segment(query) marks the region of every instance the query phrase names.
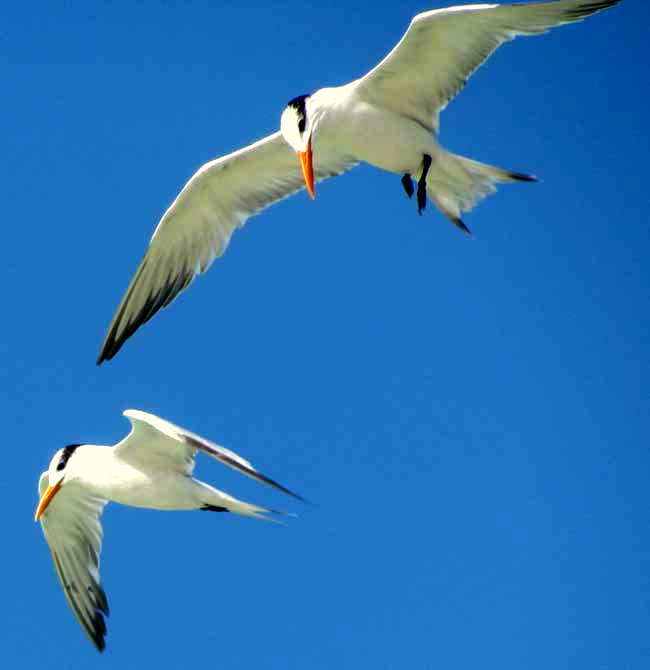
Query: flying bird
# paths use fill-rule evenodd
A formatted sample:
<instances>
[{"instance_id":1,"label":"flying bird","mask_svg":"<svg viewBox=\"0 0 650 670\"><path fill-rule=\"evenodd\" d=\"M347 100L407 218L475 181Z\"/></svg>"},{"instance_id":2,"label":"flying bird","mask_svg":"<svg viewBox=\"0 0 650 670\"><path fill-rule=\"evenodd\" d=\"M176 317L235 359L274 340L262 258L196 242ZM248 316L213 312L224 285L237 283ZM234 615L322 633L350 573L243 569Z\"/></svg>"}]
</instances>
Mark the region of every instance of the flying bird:
<instances>
[{"instance_id":1,"label":"flying bird","mask_svg":"<svg viewBox=\"0 0 650 670\"><path fill-rule=\"evenodd\" d=\"M394 49L366 75L345 85L294 97L282 112L280 131L226 156L206 163L195 173L164 214L153 234L145 255L114 316L100 350L97 363L113 358L127 339L157 312L168 304L223 253L234 230L261 210L305 187L313 199L316 182L341 173L363 162L400 175L401 186L410 198L415 192L419 213L425 208L427 197L457 228L470 233L460 216L496 190L497 182L534 181L535 177L481 163L446 151L438 142L440 112L463 87L472 73L503 43L521 35L536 35L556 26L579 21L620 1L559 0L510 5L480 4L451 7L418 14Z\"/></svg>"},{"instance_id":2,"label":"flying bird","mask_svg":"<svg viewBox=\"0 0 650 670\"><path fill-rule=\"evenodd\" d=\"M279 512L241 501L192 477L197 450L236 470L298 499L302 498L258 471L247 461L235 453L153 415L139 410L127 410L123 413L131 421L132 431L114 447L86 444L71 444L57 451L51 461L48 470L41 475L38 487L40 498L34 518L40 522L68 603L83 630L99 651L104 651L106 628L104 617L109 614L108 601L101 583L99 567L102 540L101 513L109 500L131 506L162 510L201 510L234 513L269 520Z\"/></svg>"}]
</instances>

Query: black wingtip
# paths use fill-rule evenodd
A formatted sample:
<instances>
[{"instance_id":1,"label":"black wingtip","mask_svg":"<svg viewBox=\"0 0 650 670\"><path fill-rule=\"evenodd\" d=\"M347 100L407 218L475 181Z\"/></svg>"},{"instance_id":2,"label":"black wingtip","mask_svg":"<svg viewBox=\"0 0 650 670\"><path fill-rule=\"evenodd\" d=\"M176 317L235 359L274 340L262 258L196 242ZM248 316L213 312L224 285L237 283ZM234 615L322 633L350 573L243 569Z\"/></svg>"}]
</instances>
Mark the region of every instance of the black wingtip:
<instances>
[{"instance_id":1,"label":"black wingtip","mask_svg":"<svg viewBox=\"0 0 650 670\"><path fill-rule=\"evenodd\" d=\"M107 616L109 612L105 612L103 608L98 607L92 620L93 628L86 631L91 640L99 652L103 653L106 647L105 637L107 633L106 623L102 613L103 611Z\"/></svg>"},{"instance_id":2,"label":"black wingtip","mask_svg":"<svg viewBox=\"0 0 650 670\"><path fill-rule=\"evenodd\" d=\"M470 238L473 238L473 235L471 231L463 221L458 217L451 217L452 223L460 229L464 234Z\"/></svg>"},{"instance_id":3,"label":"black wingtip","mask_svg":"<svg viewBox=\"0 0 650 670\"><path fill-rule=\"evenodd\" d=\"M122 347L128 337L125 337L117 340L113 337L113 333L110 333L111 337L107 337L101 348L96 361L96 365L100 366L103 362L112 360Z\"/></svg>"},{"instance_id":4,"label":"black wingtip","mask_svg":"<svg viewBox=\"0 0 650 670\"><path fill-rule=\"evenodd\" d=\"M620 2L620 0L600 0L602 1L586 3L573 9L567 10L567 15L574 20L578 20L605 9L611 8Z\"/></svg>"},{"instance_id":5,"label":"black wingtip","mask_svg":"<svg viewBox=\"0 0 650 670\"><path fill-rule=\"evenodd\" d=\"M99 366L105 361L110 360L111 356L109 354L107 350L107 339L106 337L101 346L96 359L96 365Z\"/></svg>"},{"instance_id":6,"label":"black wingtip","mask_svg":"<svg viewBox=\"0 0 650 670\"><path fill-rule=\"evenodd\" d=\"M97 366L104 361L112 359L120 350L124 344L136 331L150 320L157 312L170 304L194 279L193 271L185 269L177 274L169 276L165 279L157 290L152 289L137 310L133 309L132 301L135 290L143 276L149 267L149 258L146 253L114 316L97 358Z\"/></svg>"},{"instance_id":7,"label":"black wingtip","mask_svg":"<svg viewBox=\"0 0 650 670\"><path fill-rule=\"evenodd\" d=\"M304 504L312 505L312 503L308 500L302 496L296 493L276 482L274 480L268 479L268 483L269 483L276 488L284 493L289 495L298 500Z\"/></svg>"},{"instance_id":8,"label":"black wingtip","mask_svg":"<svg viewBox=\"0 0 650 670\"><path fill-rule=\"evenodd\" d=\"M262 480L269 485L286 494L289 495L305 504L311 504L307 499L285 487L277 482L268 477L261 475Z\"/></svg>"},{"instance_id":9,"label":"black wingtip","mask_svg":"<svg viewBox=\"0 0 650 670\"><path fill-rule=\"evenodd\" d=\"M508 173L509 178L515 181L534 182L540 181L536 176L523 173L513 172Z\"/></svg>"},{"instance_id":10,"label":"black wingtip","mask_svg":"<svg viewBox=\"0 0 650 670\"><path fill-rule=\"evenodd\" d=\"M128 336L117 339L115 336L115 332L116 328L114 323L113 325L107 334L98 354L96 361L96 365L99 366L105 361L110 361L118 352L128 337Z\"/></svg>"},{"instance_id":11,"label":"black wingtip","mask_svg":"<svg viewBox=\"0 0 650 670\"><path fill-rule=\"evenodd\" d=\"M122 347L128 338L124 338L117 340L111 337L111 339L107 338L101 348L96 361L96 365L100 366L103 362L112 360Z\"/></svg>"}]
</instances>

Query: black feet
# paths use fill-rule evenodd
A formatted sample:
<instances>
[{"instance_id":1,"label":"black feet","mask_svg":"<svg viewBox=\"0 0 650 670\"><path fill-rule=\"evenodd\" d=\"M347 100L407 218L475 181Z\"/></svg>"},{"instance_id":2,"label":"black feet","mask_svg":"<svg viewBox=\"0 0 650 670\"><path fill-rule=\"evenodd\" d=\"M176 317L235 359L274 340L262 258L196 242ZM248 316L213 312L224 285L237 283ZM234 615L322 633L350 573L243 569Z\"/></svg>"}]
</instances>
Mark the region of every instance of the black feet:
<instances>
[{"instance_id":1,"label":"black feet","mask_svg":"<svg viewBox=\"0 0 650 670\"><path fill-rule=\"evenodd\" d=\"M418 212L420 215L426 206L426 178L430 167L432 163L432 159L430 155L424 153L423 158L423 170L417 185L417 194ZM401 182L406 193L409 198L413 197L414 189L413 182L410 173L405 173L402 178Z\"/></svg>"},{"instance_id":2,"label":"black feet","mask_svg":"<svg viewBox=\"0 0 650 670\"><path fill-rule=\"evenodd\" d=\"M408 197L411 198L414 192L414 189L410 173L407 173L402 176L401 182Z\"/></svg>"},{"instance_id":3,"label":"black feet","mask_svg":"<svg viewBox=\"0 0 650 670\"><path fill-rule=\"evenodd\" d=\"M417 196L418 206L418 212L420 215L426 206L426 178L432 162L432 157L424 153L423 158L423 169L422 174L418 182Z\"/></svg>"},{"instance_id":4,"label":"black feet","mask_svg":"<svg viewBox=\"0 0 650 670\"><path fill-rule=\"evenodd\" d=\"M205 504L199 509L203 511L222 512L226 512L230 511L227 508L219 506L215 506L210 504Z\"/></svg>"}]
</instances>

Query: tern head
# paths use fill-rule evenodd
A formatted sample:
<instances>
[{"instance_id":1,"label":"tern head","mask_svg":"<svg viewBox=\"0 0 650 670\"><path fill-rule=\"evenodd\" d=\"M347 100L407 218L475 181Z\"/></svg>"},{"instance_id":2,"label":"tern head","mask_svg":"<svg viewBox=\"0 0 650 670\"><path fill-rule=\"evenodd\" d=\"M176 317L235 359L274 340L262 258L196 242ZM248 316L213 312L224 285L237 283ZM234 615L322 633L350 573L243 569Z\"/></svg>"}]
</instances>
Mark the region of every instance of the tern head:
<instances>
[{"instance_id":1,"label":"tern head","mask_svg":"<svg viewBox=\"0 0 650 670\"><path fill-rule=\"evenodd\" d=\"M310 95L300 95L289 101L281 117L281 131L285 140L297 152L306 186L311 197L315 198L312 158L312 144L311 140L312 130L312 120L307 112L307 101Z\"/></svg>"},{"instance_id":2,"label":"tern head","mask_svg":"<svg viewBox=\"0 0 650 670\"><path fill-rule=\"evenodd\" d=\"M70 459L74 452L81 444L71 444L57 451L51 460L48 471L43 473L39 481L39 489L40 499L35 514L35 521L38 521L62 486L66 476L69 472L68 465Z\"/></svg>"}]
</instances>

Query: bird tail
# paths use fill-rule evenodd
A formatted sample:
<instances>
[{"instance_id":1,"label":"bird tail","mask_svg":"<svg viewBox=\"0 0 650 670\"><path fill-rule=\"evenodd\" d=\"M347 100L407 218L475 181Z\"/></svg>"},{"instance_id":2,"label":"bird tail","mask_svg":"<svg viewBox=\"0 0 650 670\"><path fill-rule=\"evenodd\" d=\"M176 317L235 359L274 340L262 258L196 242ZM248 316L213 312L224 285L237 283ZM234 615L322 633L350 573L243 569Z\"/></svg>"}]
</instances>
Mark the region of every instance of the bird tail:
<instances>
[{"instance_id":1,"label":"bird tail","mask_svg":"<svg viewBox=\"0 0 650 670\"><path fill-rule=\"evenodd\" d=\"M430 199L445 216L465 233L471 233L460 217L461 212L469 211L482 199L496 192L496 183L518 181L537 181L536 177L491 166L441 149L434 158L427 177L427 193Z\"/></svg>"},{"instance_id":2,"label":"bird tail","mask_svg":"<svg viewBox=\"0 0 650 670\"><path fill-rule=\"evenodd\" d=\"M295 516L289 513L263 507L242 501L224 492L202 483L205 488L210 490L209 501L202 504L200 509L206 511L212 511L229 512L273 522L279 522L268 514L274 515Z\"/></svg>"}]
</instances>

